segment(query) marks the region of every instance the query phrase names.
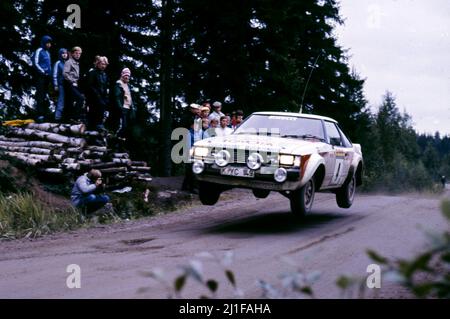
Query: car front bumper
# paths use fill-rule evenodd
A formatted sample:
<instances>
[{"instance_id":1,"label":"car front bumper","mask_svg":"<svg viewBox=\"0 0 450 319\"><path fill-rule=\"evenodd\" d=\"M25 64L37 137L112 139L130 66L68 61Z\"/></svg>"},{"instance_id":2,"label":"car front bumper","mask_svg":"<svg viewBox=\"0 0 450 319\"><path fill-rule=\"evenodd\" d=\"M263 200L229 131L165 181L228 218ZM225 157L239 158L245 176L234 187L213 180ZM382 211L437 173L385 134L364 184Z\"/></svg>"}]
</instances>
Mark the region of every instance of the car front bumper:
<instances>
[{"instance_id":1,"label":"car front bumper","mask_svg":"<svg viewBox=\"0 0 450 319\"><path fill-rule=\"evenodd\" d=\"M219 184L233 188L238 187L238 188L261 189L277 191L285 191L294 190L300 187L300 168L285 168L287 172L287 179L283 182L275 182L272 170L277 169L264 167L262 169L256 170L253 177L239 177L223 175L221 173L221 168L214 164L205 164L205 168L203 172L199 174L195 174L196 178L201 181ZM236 167L245 167L241 165L236 165Z\"/></svg>"}]
</instances>

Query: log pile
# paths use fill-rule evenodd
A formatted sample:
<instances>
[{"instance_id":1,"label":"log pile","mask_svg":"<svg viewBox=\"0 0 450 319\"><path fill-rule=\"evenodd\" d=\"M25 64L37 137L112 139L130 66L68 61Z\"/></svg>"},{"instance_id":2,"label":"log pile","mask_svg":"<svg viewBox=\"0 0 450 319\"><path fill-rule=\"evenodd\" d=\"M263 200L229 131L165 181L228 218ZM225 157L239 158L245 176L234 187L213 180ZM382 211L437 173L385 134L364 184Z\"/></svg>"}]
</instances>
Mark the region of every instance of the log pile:
<instances>
[{"instance_id":1,"label":"log pile","mask_svg":"<svg viewBox=\"0 0 450 319\"><path fill-rule=\"evenodd\" d=\"M145 162L132 160L127 152L119 151L109 147L109 139L107 133L95 131L87 131L84 124L75 125L51 123L31 123L21 127L8 127L6 135L0 135L0 151L7 155L20 161L27 165L36 167L39 171L51 174L73 176L77 176L93 168L101 171L104 179L109 186L122 185L132 180L147 182L151 181L150 169Z\"/></svg>"}]
</instances>

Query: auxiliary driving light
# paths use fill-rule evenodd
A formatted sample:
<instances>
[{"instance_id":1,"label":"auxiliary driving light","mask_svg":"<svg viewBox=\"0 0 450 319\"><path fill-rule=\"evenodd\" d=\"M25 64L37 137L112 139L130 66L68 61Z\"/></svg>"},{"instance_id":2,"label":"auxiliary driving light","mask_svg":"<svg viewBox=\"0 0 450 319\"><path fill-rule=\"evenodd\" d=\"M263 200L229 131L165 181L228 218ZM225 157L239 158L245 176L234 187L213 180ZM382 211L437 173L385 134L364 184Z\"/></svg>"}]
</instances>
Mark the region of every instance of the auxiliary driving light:
<instances>
[{"instance_id":1,"label":"auxiliary driving light","mask_svg":"<svg viewBox=\"0 0 450 319\"><path fill-rule=\"evenodd\" d=\"M197 160L193 163L192 167L192 171L196 174L201 174L204 170L205 166L203 162L204 161Z\"/></svg>"},{"instance_id":2,"label":"auxiliary driving light","mask_svg":"<svg viewBox=\"0 0 450 319\"><path fill-rule=\"evenodd\" d=\"M263 157L258 153L253 153L249 155L247 159L247 164L248 168L253 169L251 170L256 170L260 168L263 162Z\"/></svg>"},{"instance_id":3,"label":"auxiliary driving light","mask_svg":"<svg viewBox=\"0 0 450 319\"><path fill-rule=\"evenodd\" d=\"M274 173L274 177L275 181L280 182L280 183L285 181L287 178L287 170L283 168L277 168Z\"/></svg>"},{"instance_id":4,"label":"auxiliary driving light","mask_svg":"<svg viewBox=\"0 0 450 319\"><path fill-rule=\"evenodd\" d=\"M220 166L218 167L222 167L226 166L229 162L231 157L230 153L226 150L222 150L220 151L214 155L216 165Z\"/></svg>"}]
</instances>

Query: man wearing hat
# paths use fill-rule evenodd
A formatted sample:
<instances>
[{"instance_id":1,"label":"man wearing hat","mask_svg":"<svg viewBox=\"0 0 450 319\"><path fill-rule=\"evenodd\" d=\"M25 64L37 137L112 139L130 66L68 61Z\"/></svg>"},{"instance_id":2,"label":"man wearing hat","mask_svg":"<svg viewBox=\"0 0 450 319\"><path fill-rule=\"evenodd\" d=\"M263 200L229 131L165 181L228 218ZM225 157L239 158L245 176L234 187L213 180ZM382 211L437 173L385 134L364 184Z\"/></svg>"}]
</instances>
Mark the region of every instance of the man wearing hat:
<instances>
[{"instance_id":1,"label":"man wearing hat","mask_svg":"<svg viewBox=\"0 0 450 319\"><path fill-rule=\"evenodd\" d=\"M120 120L119 127L117 131L116 135L121 138L127 138L129 135L129 127L130 123L135 117L135 112L131 94L131 90L129 84L131 73L130 68L124 68L121 72L121 76L119 80L117 80L114 90L114 102L116 107L120 113Z\"/></svg>"},{"instance_id":2,"label":"man wearing hat","mask_svg":"<svg viewBox=\"0 0 450 319\"><path fill-rule=\"evenodd\" d=\"M220 118L223 116L225 116L225 114L221 112L222 104L221 102L217 101L213 103L213 111L208 117L210 121L215 118L216 119L220 121Z\"/></svg>"}]
</instances>

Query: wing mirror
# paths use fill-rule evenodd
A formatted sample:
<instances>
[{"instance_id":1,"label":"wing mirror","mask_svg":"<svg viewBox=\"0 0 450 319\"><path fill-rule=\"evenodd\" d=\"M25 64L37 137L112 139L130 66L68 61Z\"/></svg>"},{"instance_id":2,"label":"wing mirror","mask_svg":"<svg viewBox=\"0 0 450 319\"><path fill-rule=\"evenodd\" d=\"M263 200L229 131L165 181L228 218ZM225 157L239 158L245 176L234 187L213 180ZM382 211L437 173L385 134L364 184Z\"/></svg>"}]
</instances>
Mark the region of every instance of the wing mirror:
<instances>
[{"instance_id":1,"label":"wing mirror","mask_svg":"<svg viewBox=\"0 0 450 319\"><path fill-rule=\"evenodd\" d=\"M331 138L330 139L330 144L334 146L341 146L341 139L338 137L333 137Z\"/></svg>"}]
</instances>

